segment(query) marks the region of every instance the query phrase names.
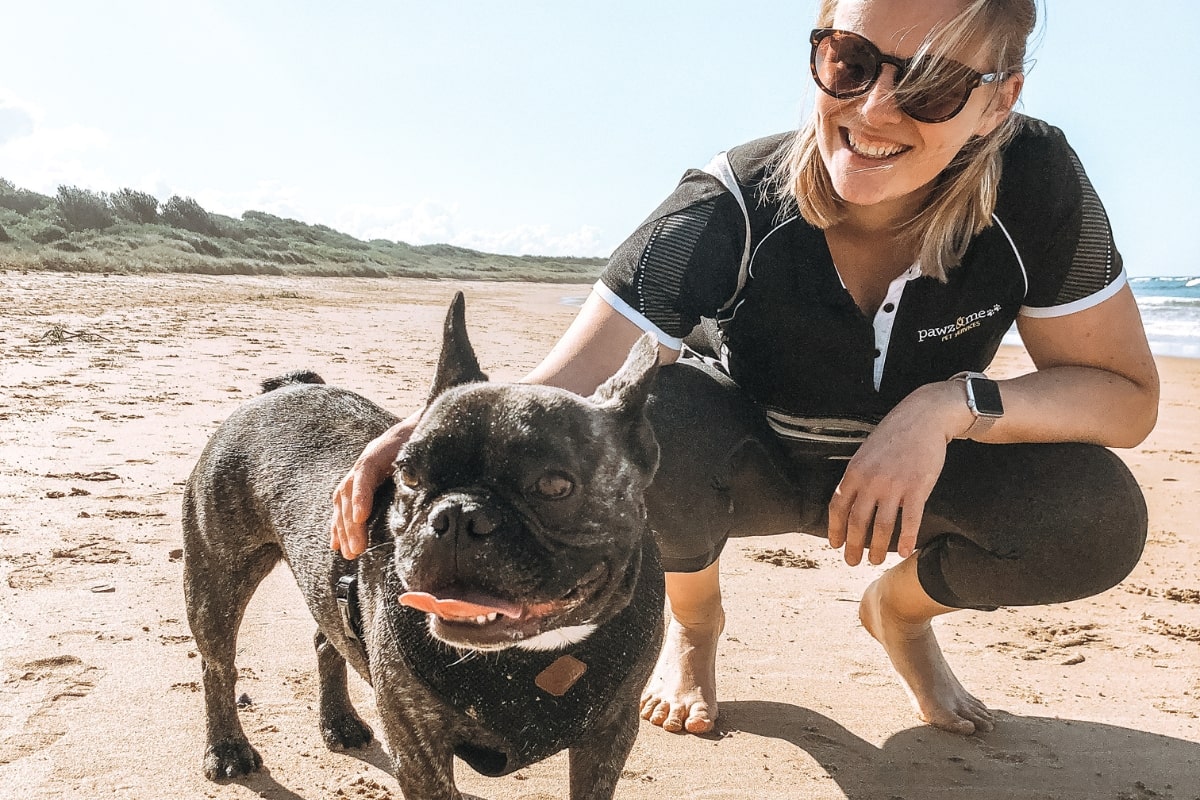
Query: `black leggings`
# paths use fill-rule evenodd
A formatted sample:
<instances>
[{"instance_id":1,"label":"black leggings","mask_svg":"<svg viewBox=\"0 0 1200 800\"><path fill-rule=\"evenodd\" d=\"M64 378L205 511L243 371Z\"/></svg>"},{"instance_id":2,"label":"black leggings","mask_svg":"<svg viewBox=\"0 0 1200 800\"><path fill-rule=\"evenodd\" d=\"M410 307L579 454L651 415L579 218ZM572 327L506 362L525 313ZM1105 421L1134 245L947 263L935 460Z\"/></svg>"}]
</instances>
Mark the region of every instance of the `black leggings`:
<instances>
[{"instance_id":1,"label":"black leggings","mask_svg":"<svg viewBox=\"0 0 1200 800\"><path fill-rule=\"evenodd\" d=\"M1141 556L1147 529L1146 502L1135 480L1120 458L1101 446L1074 443L989 445L957 439L948 446L945 467L927 503L918 536L918 578L927 595L945 606L978 609L1063 602L1097 594L1126 578ZM648 511L668 572L695 572L715 562L728 538L799 531L826 538L827 506L846 466L846 454L781 439L769 428L761 410L727 376L695 357L663 368L648 409L662 452L659 471L647 495Z\"/></svg>"}]
</instances>

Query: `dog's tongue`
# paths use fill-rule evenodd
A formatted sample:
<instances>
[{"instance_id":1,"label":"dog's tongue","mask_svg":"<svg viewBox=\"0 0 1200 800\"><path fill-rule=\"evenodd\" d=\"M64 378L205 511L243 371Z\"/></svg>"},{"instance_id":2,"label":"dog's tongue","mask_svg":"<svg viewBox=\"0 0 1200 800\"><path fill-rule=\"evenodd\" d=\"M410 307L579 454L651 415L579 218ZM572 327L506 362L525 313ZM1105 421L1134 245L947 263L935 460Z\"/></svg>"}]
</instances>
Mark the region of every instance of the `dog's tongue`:
<instances>
[{"instance_id":1,"label":"dog's tongue","mask_svg":"<svg viewBox=\"0 0 1200 800\"><path fill-rule=\"evenodd\" d=\"M481 595L442 599L428 593L410 591L399 595L398 599L401 605L408 606L443 618L456 619L466 619L495 613L515 619L521 618L523 609L521 605L502 600L498 598Z\"/></svg>"}]
</instances>

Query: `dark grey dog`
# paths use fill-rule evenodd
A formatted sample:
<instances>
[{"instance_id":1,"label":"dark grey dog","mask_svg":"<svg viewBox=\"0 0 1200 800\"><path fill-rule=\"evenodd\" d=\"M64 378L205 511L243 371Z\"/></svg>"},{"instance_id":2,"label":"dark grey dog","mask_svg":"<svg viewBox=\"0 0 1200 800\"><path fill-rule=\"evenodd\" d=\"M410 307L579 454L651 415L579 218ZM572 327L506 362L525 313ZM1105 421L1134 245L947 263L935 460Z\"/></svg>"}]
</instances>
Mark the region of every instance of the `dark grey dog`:
<instances>
[{"instance_id":1,"label":"dark grey dog","mask_svg":"<svg viewBox=\"0 0 1200 800\"><path fill-rule=\"evenodd\" d=\"M461 293L451 305L434 387L416 430L399 455L394 477L377 495L368 551L353 563L338 557L327 546L332 491L367 444L397 419L356 394L322 385L313 373L297 373L265 383L266 393L238 410L213 435L186 485L183 507L186 600L189 621L202 659L208 735L203 767L209 779L230 778L257 770L262 760L244 736L235 705L235 644L241 617L259 581L283 558L289 564L318 624L315 642L320 680L319 718L322 735L332 750L363 746L373 736L347 698L346 661L373 686L397 780L408 800L458 800L452 772L455 754L485 775L503 775L569 747L571 799L610 798L638 730L637 700L656 658L662 639L663 577L655 544L647 526L643 495L657 467L658 447L644 411L657 368L657 348L649 336L638 342L622 369L589 399L546 386L487 384L466 337Z\"/></svg>"}]
</instances>

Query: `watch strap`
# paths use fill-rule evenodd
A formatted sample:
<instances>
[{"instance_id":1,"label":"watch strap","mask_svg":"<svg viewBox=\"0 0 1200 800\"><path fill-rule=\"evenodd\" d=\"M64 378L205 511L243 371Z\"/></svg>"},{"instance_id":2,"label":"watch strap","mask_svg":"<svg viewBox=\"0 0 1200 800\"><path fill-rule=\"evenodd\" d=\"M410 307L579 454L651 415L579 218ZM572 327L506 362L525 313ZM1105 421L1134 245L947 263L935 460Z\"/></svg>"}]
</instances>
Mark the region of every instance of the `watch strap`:
<instances>
[{"instance_id":1,"label":"watch strap","mask_svg":"<svg viewBox=\"0 0 1200 800\"><path fill-rule=\"evenodd\" d=\"M969 403L970 396L967 392L967 382L973 379L990 380L983 372L965 371L952 376L950 381L961 381L964 386L964 392L968 407L974 415L974 419L971 425L962 433L958 435L956 439L973 439L984 434L991 429L999 417L995 416L982 414Z\"/></svg>"}]
</instances>

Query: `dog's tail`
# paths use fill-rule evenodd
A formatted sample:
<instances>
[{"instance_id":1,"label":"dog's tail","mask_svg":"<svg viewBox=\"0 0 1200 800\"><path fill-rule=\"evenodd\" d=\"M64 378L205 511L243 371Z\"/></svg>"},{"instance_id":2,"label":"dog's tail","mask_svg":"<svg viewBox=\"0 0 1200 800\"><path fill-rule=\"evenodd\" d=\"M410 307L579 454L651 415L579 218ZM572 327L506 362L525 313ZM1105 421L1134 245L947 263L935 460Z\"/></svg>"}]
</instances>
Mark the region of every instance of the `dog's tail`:
<instances>
[{"instance_id":1,"label":"dog's tail","mask_svg":"<svg viewBox=\"0 0 1200 800\"><path fill-rule=\"evenodd\" d=\"M292 384L325 384L324 379L318 374L309 370L295 370L282 375L264 380L261 384L262 392L266 393Z\"/></svg>"}]
</instances>

